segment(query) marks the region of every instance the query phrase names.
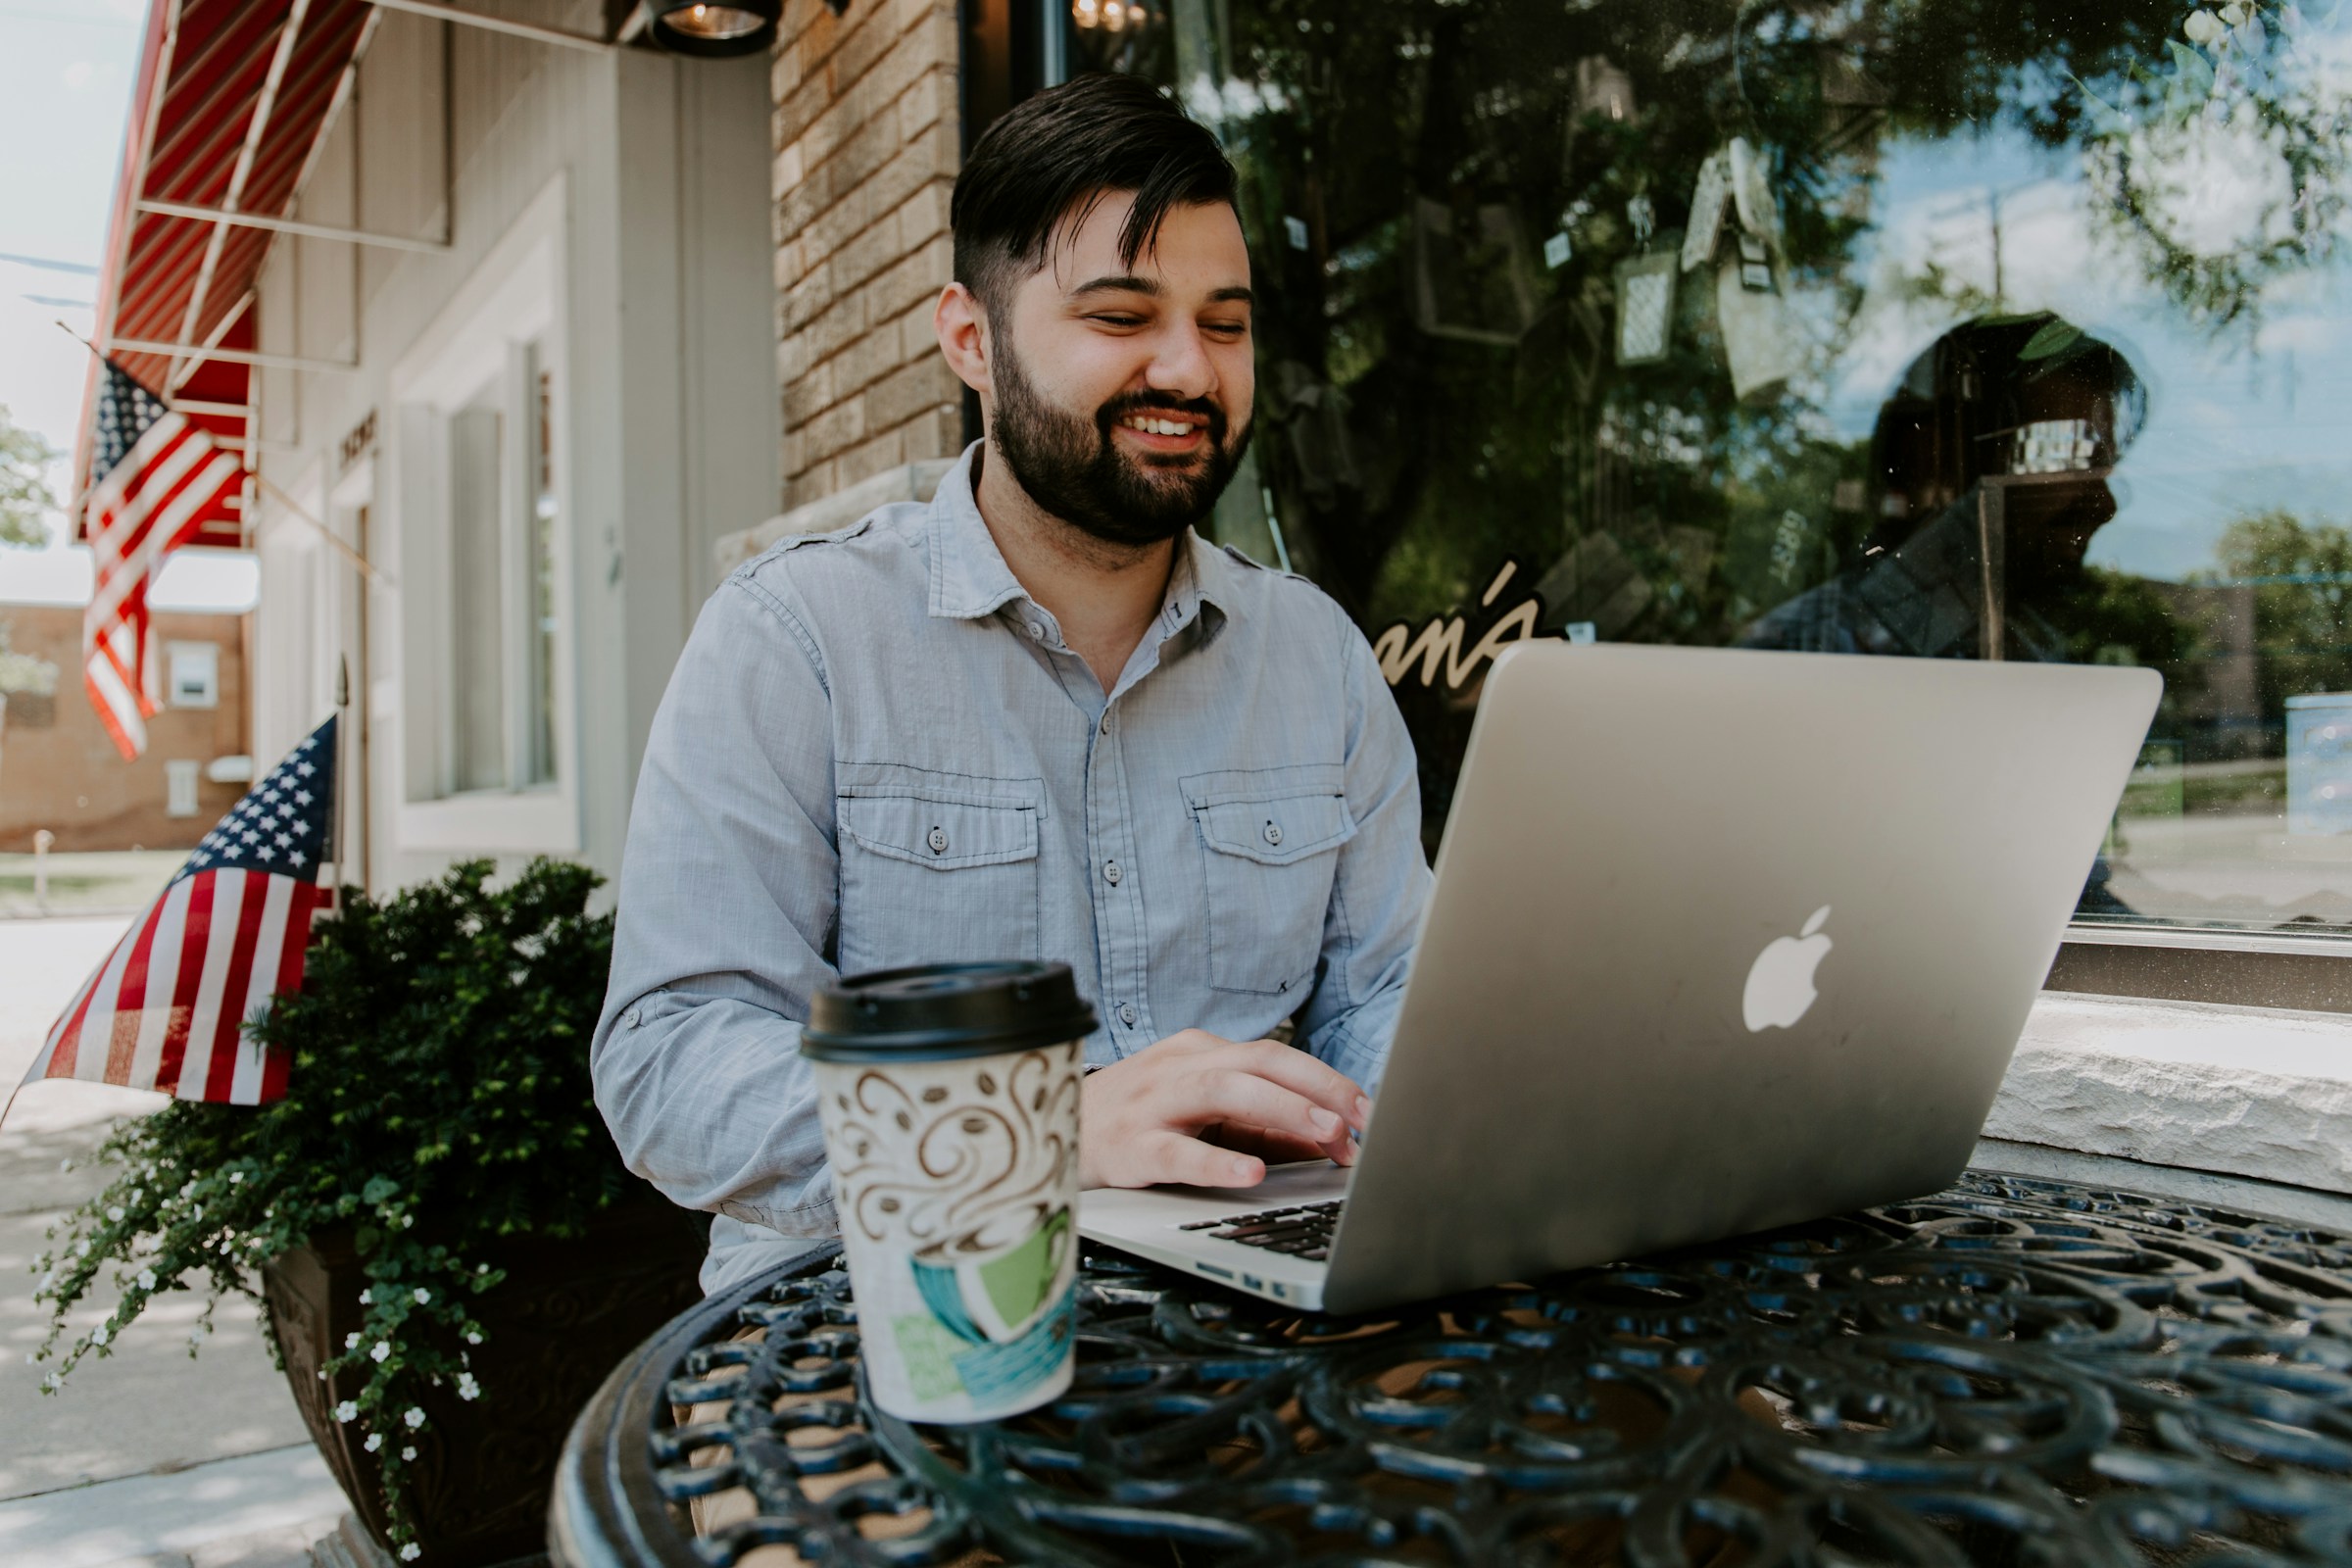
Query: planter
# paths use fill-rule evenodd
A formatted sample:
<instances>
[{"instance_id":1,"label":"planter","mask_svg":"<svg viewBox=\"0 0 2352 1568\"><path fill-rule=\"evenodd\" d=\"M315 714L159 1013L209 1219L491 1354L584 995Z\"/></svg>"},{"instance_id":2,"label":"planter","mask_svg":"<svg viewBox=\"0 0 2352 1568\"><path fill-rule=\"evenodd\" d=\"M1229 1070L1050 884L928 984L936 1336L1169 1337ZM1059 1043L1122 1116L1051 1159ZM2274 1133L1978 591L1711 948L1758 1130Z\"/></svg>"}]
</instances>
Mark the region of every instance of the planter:
<instances>
[{"instance_id":1,"label":"planter","mask_svg":"<svg viewBox=\"0 0 2352 1568\"><path fill-rule=\"evenodd\" d=\"M548 1497L559 1452L571 1422L614 1364L669 1319L701 1298L696 1274L704 1250L708 1217L650 1200L607 1211L575 1240L516 1238L495 1261L507 1278L469 1303L486 1339L473 1355L482 1397L467 1403L447 1388L426 1391L426 1425L413 1440L419 1455L408 1471L422 1568L478 1568L535 1556L545 1549ZM377 1461L363 1449L358 1426L336 1423L332 1407L359 1391L356 1372L323 1382L318 1371L362 1324L361 1291L367 1286L347 1231L337 1230L268 1262L263 1272L270 1321L294 1396L317 1446L376 1544L387 1544Z\"/></svg>"}]
</instances>

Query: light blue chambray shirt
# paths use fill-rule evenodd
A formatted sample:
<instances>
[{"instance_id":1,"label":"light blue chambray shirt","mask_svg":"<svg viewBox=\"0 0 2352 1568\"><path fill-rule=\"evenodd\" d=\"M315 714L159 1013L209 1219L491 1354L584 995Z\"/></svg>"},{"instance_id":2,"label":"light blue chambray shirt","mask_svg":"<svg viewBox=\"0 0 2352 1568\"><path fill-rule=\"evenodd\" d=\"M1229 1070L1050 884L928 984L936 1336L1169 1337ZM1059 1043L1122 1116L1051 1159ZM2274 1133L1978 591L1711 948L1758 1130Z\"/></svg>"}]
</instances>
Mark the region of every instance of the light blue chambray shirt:
<instances>
[{"instance_id":1,"label":"light blue chambray shirt","mask_svg":"<svg viewBox=\"0 0 2352 1568\"><path fill-rule=\"evenodd\" d=\"M1109 1063L1188 1027L1248 1041L1298 1014L1297 1042L1371 1091L1381 1078L1427 887L1414 751L1367 642L1336 604L1310 584L1184 535L1163 609L1108 694L1006 566L972 500L977 447L944 477L932 503L887 505L841 533L788 540L734 572L705 606L657 714L634 802L619 889L613 968L592 1054L596 1098L627 1164L682 1205L717 1211L703 1284L714 1292L837 1231L810 1072L796 1048L814 991L839 974L919 962L1015 957L1066 961L1103 1021L1085 1046L1090 1064Z\"/></svg>"}]
</instances>

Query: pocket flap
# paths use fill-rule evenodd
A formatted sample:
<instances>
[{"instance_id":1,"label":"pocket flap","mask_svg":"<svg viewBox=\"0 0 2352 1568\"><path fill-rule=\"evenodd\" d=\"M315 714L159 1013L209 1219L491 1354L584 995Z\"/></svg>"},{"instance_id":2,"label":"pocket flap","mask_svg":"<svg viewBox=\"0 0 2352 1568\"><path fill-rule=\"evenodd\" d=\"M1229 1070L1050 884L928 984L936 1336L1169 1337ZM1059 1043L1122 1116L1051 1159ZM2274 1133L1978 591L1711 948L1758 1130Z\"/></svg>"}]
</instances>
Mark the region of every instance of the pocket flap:
<instances>
[{"instance_id":1,"label":"pocket flap","mask_svg":"<svg viewBox=\"0 0 2352 1568\"><path fill-rule=\"evenodd\" d=\"M1270 865L1286 865L1339 846L1353 836L1356 826L1342 795L1330 794L1286 794L1250 799L1225 799L1194 807L1205 842L1213 850Z\"/></svg>"},{"instance_id":2,"label":"pocket flap","mask_svg":"<svg viewBox=\"0 0 2352 1568\"><path fill-rule=\"evenodd\" d=\"M839 832L874 853L944 871L1035 858L1040 851L1036 809L1027 806L942 802L912 796L844 796L837 800Z\"/></svg>"}]
</instances>

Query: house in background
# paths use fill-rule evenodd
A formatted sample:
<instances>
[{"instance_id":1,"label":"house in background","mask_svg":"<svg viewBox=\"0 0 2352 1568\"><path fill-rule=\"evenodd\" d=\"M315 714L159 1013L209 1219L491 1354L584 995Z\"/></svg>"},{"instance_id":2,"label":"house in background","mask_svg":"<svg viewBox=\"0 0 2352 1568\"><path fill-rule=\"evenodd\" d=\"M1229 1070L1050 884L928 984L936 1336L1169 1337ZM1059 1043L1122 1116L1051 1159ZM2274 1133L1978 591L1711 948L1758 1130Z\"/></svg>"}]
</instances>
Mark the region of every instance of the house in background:
<instances>
[{"instance_id":1,"label":"house in background","mask_svg":"<svg viewBox=\"0 0 2352 1568\"><path fill-rule=\"evenodd\" d=\"M153 623L164 668L163 710L149 722L149 749L138 761L125 763L80 688L83 611L76 606L0 605L13 654L56 668L55 691L11 690L0 712L0 854L29 853L36 833L46 829L60 852L192 848L239 799L252 775L250 703L254 614L157 611Z\"/></svg>"}]
</instances>

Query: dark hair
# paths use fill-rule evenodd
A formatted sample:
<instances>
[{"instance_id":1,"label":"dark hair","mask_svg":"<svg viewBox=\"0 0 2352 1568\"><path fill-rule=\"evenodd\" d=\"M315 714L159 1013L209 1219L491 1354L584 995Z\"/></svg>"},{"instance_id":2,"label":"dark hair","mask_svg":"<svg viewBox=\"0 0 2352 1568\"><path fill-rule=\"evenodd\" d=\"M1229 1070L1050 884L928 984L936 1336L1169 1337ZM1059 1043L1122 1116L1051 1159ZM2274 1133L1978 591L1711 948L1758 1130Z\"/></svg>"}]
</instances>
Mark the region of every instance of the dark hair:
<instances>
[{"instance_id":1,"label":"dark hair","mask_svg":"<svg viewBox=\"0 0 2352 1568\"><path fill-rule=\"evenodd\" d=\"M1211 131L1187 117L1172 100L1139 77L1091 72L1024 101L995 121L974 146L954 187L951 204L955 277L974 293L993 316L1004 305L1012 280L1044 266L1054 235L1065 219L1080 222L1106 194L1133 191L1137 197L1119 235L1119 259L1128 267L1151 245L1172 205L1236 205L1236 173Z\"/></svg>"}]
</instances>

